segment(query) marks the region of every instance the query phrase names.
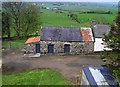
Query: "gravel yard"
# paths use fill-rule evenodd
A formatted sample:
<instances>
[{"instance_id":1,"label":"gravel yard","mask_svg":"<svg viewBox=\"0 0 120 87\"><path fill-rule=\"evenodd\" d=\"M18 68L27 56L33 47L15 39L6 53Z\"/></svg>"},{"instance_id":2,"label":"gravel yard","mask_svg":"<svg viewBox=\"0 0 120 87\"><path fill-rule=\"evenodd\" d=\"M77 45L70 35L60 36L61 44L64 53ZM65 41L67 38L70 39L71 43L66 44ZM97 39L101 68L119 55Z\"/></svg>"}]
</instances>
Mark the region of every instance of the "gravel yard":
<instances>
[{"instance_id":1,"label":"gravel yard","mask_svg":"<svg viewBox=\"0 0 120 87\"><path fill-rule=\"evenodd\" d=\"M21 50L11 49L13 50L4 50L2 54L2 59L3 57L2 61L3 67L2 65L3 73L4 74L5 74L9 72L22 72L26 70L37 69L42 69L46 68L55 69L59 71L65 78L73 82L75 82L76 78L76 77L81 76L81 68L84 66L97 66L102 65L104 64L100 58L99 55L66 55L62 56L56 55L45 55L38 58L33 58L25 57L23 53L23 52L19 51Z\"/></svg>"}]
</instances>

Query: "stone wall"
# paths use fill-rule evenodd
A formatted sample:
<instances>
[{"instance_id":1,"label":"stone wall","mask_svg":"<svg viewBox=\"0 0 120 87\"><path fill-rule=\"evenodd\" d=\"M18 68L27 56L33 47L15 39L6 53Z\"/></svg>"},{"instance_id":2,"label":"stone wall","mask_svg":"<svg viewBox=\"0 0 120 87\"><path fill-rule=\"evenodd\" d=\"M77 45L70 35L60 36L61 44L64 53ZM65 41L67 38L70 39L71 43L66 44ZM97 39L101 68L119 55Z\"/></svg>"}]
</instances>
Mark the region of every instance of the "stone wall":
<instances>
[{"instance_id":1,"label":"stone wall","mask_svg":"<svg viewBox=\"0 0 120 87\"><path fill-rule=\"evenodd\" d=\"M65 44L69 44L70 46L70 54L75 54L86 53L93 52L94 48L94 42L86 42L88 43L82 42L68 42L54 41L42 41L40 42L41 46L41 50L40 48L42 54L43 53L47 53L48 51L48 44L54 44L54 53L64 53L64 46Z\"/></svg>"},{"instance_id":2,"label":"stone wall","mask_svg":"<svg viewBox=\"0 0 120 87\"><path fill-rule=\"evenodd\" d=\"M83 42L85 43L84 46L84 50L87 54L88 53L94 52L94 42Z\"/></svg>"},{"instance_id":3,"label":"stone wall","mask_svg":"<svg viewBox=\"0 0 120 87\"><path fill-rule=\"evenodd\" d=\"M24 45L24 49L26 53L35 53L35 43L29 43L31 44L26 44Z\"/></svg>"},{"instance_id":4,"label":"stone wall","mask_svg":"<svg viewBox=\"0 0 120 87\"><path fill-rule=\"evenodd\" d=\"M64 51L64 43L59 41L42 41L40 42L41 46L41 49L40 47L41 53L47 53L48 51L48 44L54 44L54 53L63 53Z\"/></svg>"},{"instance_id":5,"label":"stone wall","mask_svg":"<svg viewBox=\"0 0 120 87\"><path fill-rule=\"evenodd\" d=\"M86 42L88 43L84 42L68 42L54 41L41 41L40 44L40 48L41 54L47 54L48 52L48 44L54 44L54 52L55 54L64 53L64 46L65 44L69 44L70 46L70 53L68 54L77 54L84 53L82 54L87 53L93 52L94 48L94 42ZM25 47L26 51L35 53L35 43L33 43L25 45Z\"/></svg>"}]
</instances>

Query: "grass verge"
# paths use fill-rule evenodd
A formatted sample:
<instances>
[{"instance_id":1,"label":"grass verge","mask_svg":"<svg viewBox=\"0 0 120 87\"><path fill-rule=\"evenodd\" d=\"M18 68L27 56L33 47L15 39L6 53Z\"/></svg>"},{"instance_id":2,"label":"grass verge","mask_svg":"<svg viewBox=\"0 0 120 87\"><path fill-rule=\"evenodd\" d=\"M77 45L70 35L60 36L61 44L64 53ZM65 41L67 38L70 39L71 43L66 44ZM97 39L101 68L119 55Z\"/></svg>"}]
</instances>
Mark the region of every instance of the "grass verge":
<instances>
[{"instance_id":1,"label":"grass verge","mask_svg":"<svg viewBox=\"0 0 120 87\"><path fill-rule=\"evenodd\" d=\"M44 70L35 70L27 72L17 74L5 75L2 76L2 84L5 85L72 85L72 83L64 78L60 73L54 70L46 69Z\"/></svg>"}]
</instances>

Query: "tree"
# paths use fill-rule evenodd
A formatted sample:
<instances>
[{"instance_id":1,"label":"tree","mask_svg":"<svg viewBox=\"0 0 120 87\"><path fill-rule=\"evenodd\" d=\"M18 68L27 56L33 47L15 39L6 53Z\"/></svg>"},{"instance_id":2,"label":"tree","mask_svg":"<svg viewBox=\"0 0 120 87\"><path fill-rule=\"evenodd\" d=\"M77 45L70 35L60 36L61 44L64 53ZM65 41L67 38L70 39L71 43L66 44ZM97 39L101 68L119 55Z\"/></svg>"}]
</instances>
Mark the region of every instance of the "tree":
<instances>
[{"instance_id":1,"label":"tree","mask_svg":"<svg viewBox=\"0 0 120 87\"><path fill-rule=\"evenodd\" d=\"M10 24L11 20L10 16L3 12L2 15L2 33L3 37L5 35L7 35L7 37L10 41Z\"/></svg>"},{"instance_id":2,"label":"tree","mask_svg":"<svg viewBox=\"0 0 120 87\"><path fill-rule=\"evenodd\" d=\"M39 30L40 23L41 25L40 19L40 15L39 17L40 12L39 8L37 6L30 3L28 3L25 7L22 12L22 17L21 17L24 22L20 24L22 24L23 31L22 29L23 35L28 36L30 35L28 34L32 34L34 30L35 32L38 28Z\"/></svg>"},{"instance_id":3,"label":"tree","mask_svg":"<svg viewBox=\"0 0 120 87\"><path fill-rule=\"evenodd\" d=\"M12 18L12 26L14 29L16 33L17 37L21 36L20 35L21 30L20 23L21 22L20 17L22 9L21 11L21 9L24 5L23 6L23 2L3 2L2 4L3 8L3 12L8 13L6 14Z\"/></svg>"},{"instance_id":4,"label":"tree","mask_svg":"<svg viewBox=\"0 0 120 87\"><path fill-rule=\"evenodd\" d=\"M10 28L13 29L14 29L16 36L19 37L22 35L24 36L28 36L29 34L34 32L39 29L40 23L41 25L39 14L40 13L39 8L35 5L31 3L21 2L3 2L2 4L3 8L3 12L6 13L6 18L4 19L7 19L7 17L11 18L11 24ZM2 29L5 30L4 32L6 32L6 30L7 29Z\"/></svg>"},{"instance_id":5,"label":"tree","mask_svg":"<svg viewBox=\"0 0 120 87\"><path fill-rule=\"evenodd\" d=\"M80 20L79 22L78 18L76 14L71 14L67 16L70 16L71 19L76 21L76 22L80 23Z\"/></svg>"},{"instance_id":6,"label":"tree","mask_svg":"<svg viewBox=\"0 0 120 87\"><path fill-rule=\"evenodd\" d=\"M108 47L112 49L113 50L109 53L110 52L104 52L102 56L104 58L108 60L109 62L110 60L109 64L110 62L110 65L114 66L118 66L119 68L120 64L120 14L118 11L118 16L116 18L115 23L111 25L111 29L109 33L106 35L105 36L103 40L107 43Z\"/></svg>"},{"instance_id":7,"label":"tree","mask_svg":"<svg viewBox=\"0 0 120 87\"><path fill-rule=\"evenodd\" d=\"M109 47L114 50L120 50L120 15L119 13L115 21L116 23L111 25L111 29L108 35L105 35L104 41L107 43L108 47Z\"/></svg>"}]
</instances>

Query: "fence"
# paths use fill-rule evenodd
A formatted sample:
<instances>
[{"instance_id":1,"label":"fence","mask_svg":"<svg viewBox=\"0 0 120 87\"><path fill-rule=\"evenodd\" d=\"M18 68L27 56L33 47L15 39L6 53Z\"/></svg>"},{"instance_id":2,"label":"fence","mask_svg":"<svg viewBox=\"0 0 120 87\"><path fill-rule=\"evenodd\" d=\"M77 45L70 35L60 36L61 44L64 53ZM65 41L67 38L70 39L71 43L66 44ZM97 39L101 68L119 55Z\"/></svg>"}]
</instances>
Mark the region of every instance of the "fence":
<instances>
[{"instance_id":1,"label":"fence","mask_svg":"<svg viewBox=\"0 0 120 87\"><path fill-rule=\"evenodd\" d=\"M23 48L24 47L24 43L15 42L9 41L10 42L5 41L3 42L2 43L2 47L3 49L12 48Z\"/></svg>"}]
</instances>

